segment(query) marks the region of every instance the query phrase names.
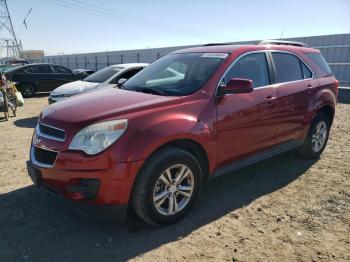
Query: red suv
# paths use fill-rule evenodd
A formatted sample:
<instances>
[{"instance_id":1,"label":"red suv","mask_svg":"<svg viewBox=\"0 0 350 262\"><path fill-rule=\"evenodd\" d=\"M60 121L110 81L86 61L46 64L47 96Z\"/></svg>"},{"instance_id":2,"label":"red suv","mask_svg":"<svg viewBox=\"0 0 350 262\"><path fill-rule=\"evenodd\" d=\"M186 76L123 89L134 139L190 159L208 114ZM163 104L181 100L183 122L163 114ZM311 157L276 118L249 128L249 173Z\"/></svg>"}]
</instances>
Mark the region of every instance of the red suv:
<instances>
[{"instance_id":1,"label":"red suv","mask_svg":"<svg viewBox=\"0 0 350 262\"><path fill-rule=\"evenodd\" d=\"M316 158L322 153L326 145L335 111L338 83L319 51L297 43L272 43L245 46L229 45L210 45L177 51L158 60L115 89L102 90L77 96L45 108L41 114L33 136L28 170L35 183L91 213L100 212L100 217L106 218L125 217L127 210L134 210L139 217L150 224L169 224L182 218L192 206L202 185L209 180L275 155L296 148L307 158Z\"/></svg>"}]
</instances>

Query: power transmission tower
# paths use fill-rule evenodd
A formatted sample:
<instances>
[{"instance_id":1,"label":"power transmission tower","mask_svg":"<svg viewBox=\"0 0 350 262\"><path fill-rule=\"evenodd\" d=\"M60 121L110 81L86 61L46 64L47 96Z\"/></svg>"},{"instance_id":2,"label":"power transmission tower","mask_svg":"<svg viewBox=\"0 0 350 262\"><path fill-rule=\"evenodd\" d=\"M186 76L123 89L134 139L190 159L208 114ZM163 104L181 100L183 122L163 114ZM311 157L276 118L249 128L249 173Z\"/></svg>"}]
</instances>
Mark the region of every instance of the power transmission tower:
<instances>
[{"instance_id":1,"label":"power transmission tower","mask_svg":"<svg viewBox=\"0 0 350 262\"><path fill-rule=\"evenodd\" d=\"M0 37L1 35L0 42L0 56L4 50L5 48L6 50L6 54L7 58L11 58L16 59L21 58L22 51L22 47L20 42L17 39L14 30L11 18L6 0L0 0Z\"/></svg>"}]
</instances>

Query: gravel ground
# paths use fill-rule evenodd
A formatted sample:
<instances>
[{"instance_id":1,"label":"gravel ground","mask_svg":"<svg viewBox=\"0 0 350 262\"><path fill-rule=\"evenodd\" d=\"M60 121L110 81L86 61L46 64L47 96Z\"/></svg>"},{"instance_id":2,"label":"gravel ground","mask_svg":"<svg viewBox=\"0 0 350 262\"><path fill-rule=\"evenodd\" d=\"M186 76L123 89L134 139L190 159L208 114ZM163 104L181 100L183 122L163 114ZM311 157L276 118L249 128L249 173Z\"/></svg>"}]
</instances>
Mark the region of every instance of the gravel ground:
<instances>
[{"instance_id":1,"label":"gravel ground","mask_svg":"<svg viewBox=\"0 0 350 262\"><path fill-rule=\"evenodd\" d=\"M321 158L315 161L301 160L292 151L213 181L203 191L193 211L183 221L171 226L157 229L141 226L135 221L117 224L99 222L80 216L43 191L33 187L31 181L27 176L25 162L28 158L30 142L37 115L47 103L47 97L43 96L26 100L25 107L20 110L17 117L5 122L0 117L0 128L2 139L0 154L0 261L123 261L127 260L148 261L276 261L350 261L350 104L338 104L335 121L327 148Z\"/></svg>"}]
</instances>

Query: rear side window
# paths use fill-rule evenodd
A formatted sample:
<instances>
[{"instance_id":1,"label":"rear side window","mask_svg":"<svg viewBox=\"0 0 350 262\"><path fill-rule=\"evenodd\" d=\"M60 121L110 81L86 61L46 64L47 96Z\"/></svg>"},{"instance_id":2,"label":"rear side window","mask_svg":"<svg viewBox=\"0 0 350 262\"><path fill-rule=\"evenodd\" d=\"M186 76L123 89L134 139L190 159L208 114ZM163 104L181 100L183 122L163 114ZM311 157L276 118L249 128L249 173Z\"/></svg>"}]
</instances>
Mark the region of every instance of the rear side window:
<instances>
[{"instance_id":1,"label":"rear side window","mask_svg":"<svg viewBox=\"0 0 350 262\"><path fill-rule=\"evenodd\" d=\"M304 79L300 59L295 56L291 54L285 53L283 53L273 52L272 55L275 66L276 73L275 78L275 82L278 83L288 82L300 80Z\"/></svg>"},{"instance_id":2,"label":"rear side window","mask_svg":"<svg viewBox=\"0 0 350 262\"><path fill-rule=\"evenodd\" d=\"M306 55L316 63L322 70L328 74L332 74L332 72L330 68L324 58L320 53L307 53Z\"/></svg>"},{"instance_id":3,"label":"rear side window","mask_svg":"<svg viewBox=\"0 0 350 262\"><path fill-rule=\"evenodd\" d=\"M252 80L255 88L269 85L269 74L267 61L265 53L254 53L245 56L238 60L234 65L227 73L224 80L226 84L230 79L235 78L243 78Z\"/></svg>"}]
</instances>

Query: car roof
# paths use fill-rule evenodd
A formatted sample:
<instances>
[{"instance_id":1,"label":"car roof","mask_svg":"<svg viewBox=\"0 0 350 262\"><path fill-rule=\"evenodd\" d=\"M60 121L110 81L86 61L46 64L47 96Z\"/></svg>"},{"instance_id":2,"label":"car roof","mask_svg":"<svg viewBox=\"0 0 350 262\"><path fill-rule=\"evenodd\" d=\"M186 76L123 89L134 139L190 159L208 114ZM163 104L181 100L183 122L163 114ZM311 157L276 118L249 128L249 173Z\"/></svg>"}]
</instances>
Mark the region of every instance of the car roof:
<instances>
[{"instance_id":1,"label":"car roof","mask_svg":"<svg viewBox=\"0 0 350 262\"><path fill-rule=\"evenodd\" d=\"M228 44L228 45L224 44L220 45L214 45L194 47L192 48L183 49L173 52L174 53L231 53L237 50L244 51L267 50L274 50L289 51L293 52L297 51L306 52L312 52L310 53L320 52L316 49L315 49L307 47L303 47L287 45L272 45L268 44L264 45L232 45Z\"/></svg>"},{"instance_id":2,"label":"car roof","mask_svg":"<svg viewBox=\"0 0 350 262\"><path fill-rule=\"evenodd\" d=\"M29 64L24 65L26 66L39 65L55 65L57 64L47 63L31 63Z\"/></svg>"},{"instance_id":3,"label":"car roof","mask_svg":"<svg viewBox=\"0 0 350 262\"><path fill-rule=\"evenodd\" d=\"M148 63L126 63L124 64L116 64L109 66L112 67L116 67L125 69L129 68L140 67L145 67L149 65Z\"/></svg>"},{"instance_id":4,"label":"car roof","mask_svg":"<svg viewBox=\"0 0 350 262\"><path fill-rule=\"evenodd\" d=\"M72 69L72 71L93 71L95 70L89 69Z\"/></svg>"}]
</instances>

